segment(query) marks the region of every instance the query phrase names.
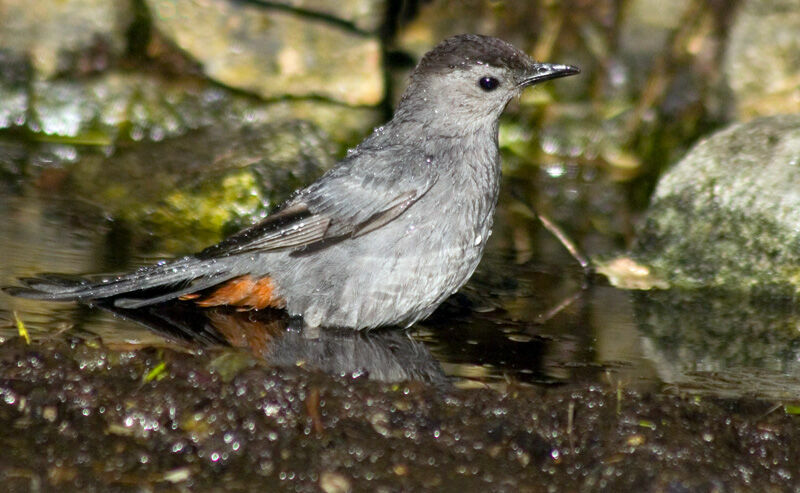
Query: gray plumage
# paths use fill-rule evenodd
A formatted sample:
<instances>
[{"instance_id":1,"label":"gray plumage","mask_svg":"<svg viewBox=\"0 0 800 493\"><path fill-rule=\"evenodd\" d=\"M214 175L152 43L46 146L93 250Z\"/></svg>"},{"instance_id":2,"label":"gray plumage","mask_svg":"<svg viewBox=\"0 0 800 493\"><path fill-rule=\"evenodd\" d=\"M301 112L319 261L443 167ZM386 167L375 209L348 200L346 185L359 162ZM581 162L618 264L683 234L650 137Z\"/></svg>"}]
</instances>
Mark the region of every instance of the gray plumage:
<instances>
[{"instance_id":1,"label":"gray plumage","mask_svg":"<svg viewBox=\"0 0 800 493\"><path fill-rule=\"evenodd\" d=\"M26 287L6 288L11 294L47 300L103 301L128 310L207 290L239 276L270 277L289 314L302 317L306 325L362 329L388 325L408 325L425 317L467 281L478 264L491 229L499 188L498 118L508 102L525 87L546 80L578 73L578 69L564 65L539 64L503 40L475 35L462 35L448 38L423 57L414 72L392 120L376 130L319 180L294 194L279 211L253 227L199 253L122 276L97 280L79 280L51 275L22 280Z\"/></svg>"}]
</instances>

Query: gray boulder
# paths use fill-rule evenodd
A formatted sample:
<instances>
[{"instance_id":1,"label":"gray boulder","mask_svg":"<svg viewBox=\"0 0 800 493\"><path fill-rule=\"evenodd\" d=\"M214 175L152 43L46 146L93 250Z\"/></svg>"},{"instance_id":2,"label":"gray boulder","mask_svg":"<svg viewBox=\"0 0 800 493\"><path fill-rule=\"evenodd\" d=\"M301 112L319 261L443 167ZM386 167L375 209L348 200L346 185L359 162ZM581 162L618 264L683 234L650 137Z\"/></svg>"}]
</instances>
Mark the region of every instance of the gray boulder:
<instances>
[{"instance_id":1,"label":"gray boulder","mask_svg":"<svg viewBox=\"0 0 800 493\"><path fill-rule=\"evenodd\" d=\"M800 293L800 115L780 115L734 125L697 144L686 157L664 175L658 185L633 252L640 260L654 268L675 287L721 286L727 289L769 291L795 297Z\"/></svg>"}]
</instances>

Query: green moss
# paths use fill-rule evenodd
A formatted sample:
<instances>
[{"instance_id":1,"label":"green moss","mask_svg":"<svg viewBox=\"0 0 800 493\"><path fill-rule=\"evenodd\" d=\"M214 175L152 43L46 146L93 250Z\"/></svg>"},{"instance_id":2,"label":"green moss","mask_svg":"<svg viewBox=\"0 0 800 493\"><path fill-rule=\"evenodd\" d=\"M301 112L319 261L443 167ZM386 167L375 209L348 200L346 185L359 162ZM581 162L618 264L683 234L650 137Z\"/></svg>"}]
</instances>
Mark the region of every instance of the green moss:
<instances>
[{"instance_id":1,"label":"green moss","mask_svg":"<svg viewBox=\"0 0 800 493\"><path fill-rule=\"evenodd\" d=\"M127 219L140 225L160 237L164 238L164 246L172 251L197 249L217 241L227 232L240 226L267 209L269 201L263 194L256 177L252 171L246 169L233 172L219 180L209 179L197 186L179 189L171 192L156 204L143 204L122 213Z\"/></svg>"},{"instance_id":2,"label":"green moss","mask_svg":"<svg viewBox=\"0 0 800 493\"><path fill-rule=\"evenodd\" d=\"M653 203L634 252L637 258L654 268L661 275L668 279L671 285L688 289L715 286L746 292L761 286L770 286L778 292L800 296L800 251L797 247L797 238L770 218L758 213L748 213L710 206L694 207L689 205L689 197L672 196Z\"/></svg>"}]
</instances>

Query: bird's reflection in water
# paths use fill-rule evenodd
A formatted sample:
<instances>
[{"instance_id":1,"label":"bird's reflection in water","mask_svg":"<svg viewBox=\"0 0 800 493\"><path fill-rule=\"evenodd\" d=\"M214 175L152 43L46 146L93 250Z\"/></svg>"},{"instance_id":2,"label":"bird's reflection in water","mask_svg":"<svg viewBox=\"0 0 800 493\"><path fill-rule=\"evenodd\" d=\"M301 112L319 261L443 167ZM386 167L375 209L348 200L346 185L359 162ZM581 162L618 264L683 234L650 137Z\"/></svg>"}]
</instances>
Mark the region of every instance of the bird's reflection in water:
<instances>
[{"instance_id":1,"label":"bird's reflection in water","mask_svg":"<svg viewBox=\"0 0 800 493\"><path fill-rule=\"evenodd\" d=\"M110 305L101 307L125 318L133 320L162 335L206 346L225 345L246 349L272 366L282 367L295 366L300 362L307 368L335 375L350 374L362 374L373 380L388 382L415 380L438 386L450 385L439 363L422 343L414 340L404 331L396 329L365 331L326 329L307 330L280 310L239 311L226 307L203 309L188 303L175 301L138 309L121 309Z\"/></svg>"}]
</instances>

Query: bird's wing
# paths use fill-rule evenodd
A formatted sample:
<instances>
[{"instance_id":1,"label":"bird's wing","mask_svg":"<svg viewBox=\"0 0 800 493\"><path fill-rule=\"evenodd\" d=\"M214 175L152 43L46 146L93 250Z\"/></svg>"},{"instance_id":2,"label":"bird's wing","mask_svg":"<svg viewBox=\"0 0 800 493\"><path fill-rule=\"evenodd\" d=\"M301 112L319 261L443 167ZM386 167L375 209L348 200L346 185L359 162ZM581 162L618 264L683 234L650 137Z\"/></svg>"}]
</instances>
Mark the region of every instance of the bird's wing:
<instances>
[{"instance_id":1,"label":"bird's wing","mask_svg":"<svg viewBox=\"0 0 800 493\"><path fill-rule=\"evenodd\" d=\"M359 150L349 156L317 181L288 201L282 209L253 226L201 252L198 257L207 258L261 251L298 248L329 239L363 235L384 225L398 217L428 191L435 181L432 165L422 153L412 152L399 146L389 146L379 149Z\"/></svg>"}]
</instances>

